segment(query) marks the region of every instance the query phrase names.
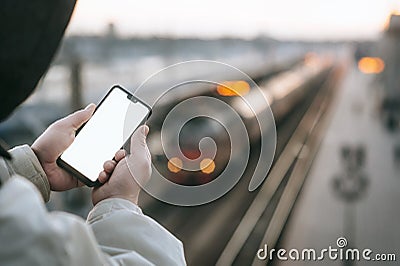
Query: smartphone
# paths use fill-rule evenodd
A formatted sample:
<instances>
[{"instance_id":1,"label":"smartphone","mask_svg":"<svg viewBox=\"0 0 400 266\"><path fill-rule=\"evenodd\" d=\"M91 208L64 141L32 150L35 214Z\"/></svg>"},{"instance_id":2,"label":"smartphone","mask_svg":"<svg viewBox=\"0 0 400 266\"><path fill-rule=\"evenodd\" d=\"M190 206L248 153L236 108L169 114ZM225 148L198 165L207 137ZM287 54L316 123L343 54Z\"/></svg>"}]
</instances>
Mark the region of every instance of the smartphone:
<instances>
[{"instance_id":1,"label":"smartphone","mask_svg":"<svg viewBox=\"0 0 400 266\"><path fill-rule=\"evenodd\" d=\"M151 113L151 108L145 103L120 86L117 85L112 87L98 105L92 117L78 130L74 141L63 153L57 160L57 164L77 178L85 184L92 187L102 185L98 180L99 173L103 170L103 165L105 161L113 159L116 152L124 146L129 140L134 131L147 120Z\"/></svg>"}]
</instances>

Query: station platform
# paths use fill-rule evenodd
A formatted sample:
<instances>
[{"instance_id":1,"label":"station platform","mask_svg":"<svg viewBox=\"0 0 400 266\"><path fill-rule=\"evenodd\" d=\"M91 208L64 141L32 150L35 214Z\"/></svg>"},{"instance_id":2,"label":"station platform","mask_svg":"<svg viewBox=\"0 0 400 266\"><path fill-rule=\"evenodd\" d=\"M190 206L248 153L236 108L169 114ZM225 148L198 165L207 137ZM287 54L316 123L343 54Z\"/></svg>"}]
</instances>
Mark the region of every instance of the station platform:
<instances>
[{"instance_id":1,"label":"station platform","mask_svg":"<svg viewBox=\"0 0 400 266\"><path fill-rule=\"evenodd\" d=\"M315 160L286 224L276 249L282 248L288 251L292 249L315 249L318 257L322 249L334 248L339 249L339 244L345 252L347 248L357 248L360 252L360 260L330 259L326 253L324 259L319 261L301 260L294 261L290 259L285 261L273 258L272 265L294 265L398 265L400 260L400 161L395 155L395 147L400 146L400 132L390 132L385 129L377 107L378 88L373 76L360 73L356 66L351 66L340 86L330 123ZM381 253L392 261L394 253L396 261L377 262ZM362 258L363 249L370 249L373 253L367 252L370 262ZM343 242L337 243L338 239Z\"/></svg>"}]
</instances>

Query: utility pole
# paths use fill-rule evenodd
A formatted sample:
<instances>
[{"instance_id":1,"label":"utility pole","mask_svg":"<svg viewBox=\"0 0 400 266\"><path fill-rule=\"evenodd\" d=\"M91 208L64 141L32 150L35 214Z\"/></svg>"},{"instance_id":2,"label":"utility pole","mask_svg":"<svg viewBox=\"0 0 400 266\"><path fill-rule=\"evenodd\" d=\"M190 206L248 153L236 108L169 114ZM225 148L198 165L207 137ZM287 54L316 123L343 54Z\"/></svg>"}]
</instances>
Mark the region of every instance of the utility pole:
<instances>
[{"instance_id":1,"label":"utility pole","mask_svg":"<svg viewBox=\"0 0 400 266\"><path fill-rule=\"evenodd\" d=\"M70 67L70 79L71 91L70 106L72 111L75 111L83 107L82 92L82 66L81 61L79 57L75 57L71 62Z\"/></svg>"}]
</instances>

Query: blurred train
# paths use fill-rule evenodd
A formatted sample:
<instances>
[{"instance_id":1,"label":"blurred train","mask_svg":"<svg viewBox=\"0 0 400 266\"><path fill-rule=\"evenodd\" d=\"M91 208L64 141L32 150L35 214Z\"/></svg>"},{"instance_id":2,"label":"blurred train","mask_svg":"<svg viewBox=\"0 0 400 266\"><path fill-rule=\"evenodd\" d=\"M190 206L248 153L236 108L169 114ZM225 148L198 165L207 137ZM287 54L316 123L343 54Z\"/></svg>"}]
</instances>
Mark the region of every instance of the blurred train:
<instances>
[{"instance_id":1,"label":"blurred train","mask_svg":"<svg viewBox=\"0 0 400 266\"><path fill-rule=\"evenodd\" d=\"M177 137L170 135L163 139L163 144L161 144L161 136L155 127L151 125L153 133L148 136L149 147L153 157L153 162L160 173L174 183L185 185L197 185L209 182L218 176L224 169L229 161L235 163L239 158L232 157L229 135L223 125L230 125L234 127L240 123L235 116L226 113L220 121L201 117L192 119L185 124L179 134L179 140L181 155L177 154L167 159L162 149L174 142L170 140ZM277 74L267 79L258 81L258 85L264 96L268 101L276 122L280 122L289 114L304 100L309 96L313 96L324 81L326 81L334 66L334 61L331 57L309 53L304 58L290 69ZM260 129L254 112L260 112L268 108L264 101L258 101L259 95L255 88L251 86L251 82L244 80L232 80L223 82L224 86L219 85L211 86L208 95L223 101L236 110L246 127L250 142L256 144L260 137ZM198 171L185 171L185 164L201 155L199 148L199 141L206 137L211 137L215 142L218 149L214 158L205 158L199 162ZM270 123L267 128L274 124Z\"/></svg>"},{"instance_id":2,"label":"blurred train","mask_svg":"<svg viewBox=\"0 0 400 266\"><path fill-rule=\"evenodd\" d=\"M392 130L399 127L400 123L400 14L391 14L384 31L382 39L379 44L380 55L384 63L384 68L380 76L380 81L382 82L383 88L381 102L381 109L384 121L387 127Z\"/></svg>"}]
</instances>

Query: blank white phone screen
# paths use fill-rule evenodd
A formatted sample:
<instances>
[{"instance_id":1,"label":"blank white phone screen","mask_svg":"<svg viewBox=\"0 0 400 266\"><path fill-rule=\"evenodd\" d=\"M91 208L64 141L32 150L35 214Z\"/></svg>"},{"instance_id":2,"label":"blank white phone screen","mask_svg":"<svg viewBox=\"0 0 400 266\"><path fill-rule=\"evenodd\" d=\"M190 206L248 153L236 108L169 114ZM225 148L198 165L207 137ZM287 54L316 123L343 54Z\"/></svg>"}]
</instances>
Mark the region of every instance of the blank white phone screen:
<instances>
[{"instance_id":1,"label":"blank white phone screen","mask_svg":"<svg viewBox=\"0 0 400 266\"><path fill-rule=\"evenodd\" d=\"M97 180L99 174L103 169L104 162L113 158L116 153L148 114L149 110L146 106L139 102L134 103L128 98L126 93L120 89L114 88L96 111L91 118L77 135L72 145L61 155L61 159L93 182Z\"/></svg>"}]
</instances>

